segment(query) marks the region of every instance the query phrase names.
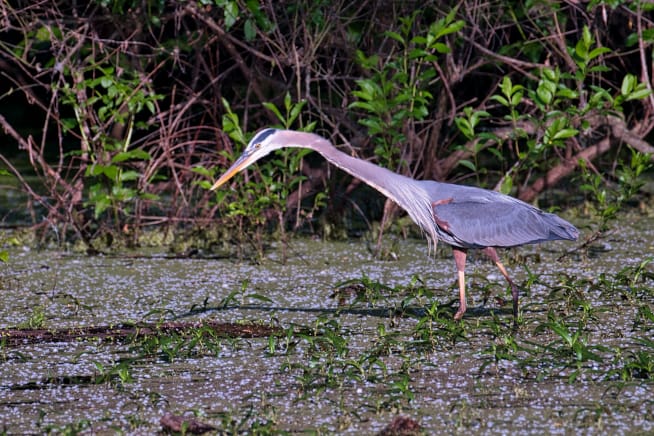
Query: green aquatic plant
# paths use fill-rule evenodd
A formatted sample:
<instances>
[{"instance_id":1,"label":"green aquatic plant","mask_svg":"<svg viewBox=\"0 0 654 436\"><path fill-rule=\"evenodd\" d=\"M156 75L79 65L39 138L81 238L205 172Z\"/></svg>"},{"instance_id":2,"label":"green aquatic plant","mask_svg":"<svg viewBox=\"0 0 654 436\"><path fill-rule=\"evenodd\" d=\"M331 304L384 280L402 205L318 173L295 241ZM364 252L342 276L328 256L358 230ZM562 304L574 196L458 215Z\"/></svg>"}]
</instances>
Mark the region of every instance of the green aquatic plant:
<instances>
[{"instance_id":1,"label":"green aquatic plant","mask_svg":"<svg viewBox=\"0 0 654 436\"><path fill-rule=\"evenodd\" d=\"M299 342L296 336L296 326L291 326L286 328L285 328L282 334L273 334L268 337L267 351L266 355L267 357L286 356L290 354L295 348Z\"/></svg>"},{"instance_id":2,"label":"green aquatic plant","mask_svg":"<svg viewBox=\"0 0 654 436\"><path fill-rule=\"evenodd\" d=\"M597 309L593 305L592 299L589 294L589 290L595 289L596 285L592 279L581 277L572 276L567 274L561 273L557 284L550 287L550 291L547 297L548 302L571 316L579 317L580 322L586 323L591 319L597 319L596 314Z\"/></svg>"},{"instance_id":3,"label":"green aquatic plant","mask_svg":"<svg viewBox=\"0 0 654 436\"><path fill-rule=\"evenodd\" d=\"M417 348L432 351L451 347L459 341L466 341L466 324L452 319L450 308L441 305L437 302L433 302L432 304L425 306L423 315L416 316L418 321L413 329L413 336L416 341L413 345Z\"/></svg>"},{"instance_id":4,"label":"green aquatic plant","mask_svg":"<svg viewBox=\"0 0 654 436\"><path fill-rule=\"evenodd\" d=\"M540 355L537 361L544 363L553 368L572 369L568 376L568 382L572 383L582 374L590 370L588 363L593 362L601 364L605 362L606 356L610 349L606 346L589 343L588 335L584 330L585 324L580 321L575 326L568 323L550 311L548 315L549 320L536 328L536 333L547 331L554 334L555 339L539 347Z\"/></svg>"},{"instance_id":5,"label":"green aquatic plant","mask_svg":"<svg viewBox=\"0 0 654 436\"><path fill-rule=\"evenodd\" d=\"M392 380L388 391L390 396L391 401L396 401L394 402L403 401L410 402L414 400L415 396L411 388L410 380L411 381L410 377L407 373L401 372L399 373L395 373Z\"/></svg>"},{"instance_id":6,"label":"green aquatic plant","mask_svg":"<svg viewBox=\"0 0 654 436\"><path fill-rule=\"evenodd\" d=\"M93 421L86 419L81 419L74 422L62 425L56 425L50 424L43 426L43 430L45 434L54 434L64 436L75 436L85 434L87 434L93 426Z\"/></svg>"},{"instance_id":7,"label":"green aquatic plant","mask_svg":"<svg viewBox=\"0 0 654 436\"><path fill-rule=\"evenodd\" d=\"M226 297L222 298L218 304L219 307L224 309L233 306L242 306L249 300L267 303L272 303L272 300L264 295L256 293L246 293L249 285L249 280L242 280L240 287L230 292Z\"/></svg>"},{"instance_id":8,"label":"green aquatic plant","mask_svg":"<svg viewBox=\"0 0 654 436\"><path fill-rule=\"evenodd\" d=\"M93 361L97 373L93 375L93 380L95 384L112 384L119 387L127 383L133 382L133 379L131 371L131 366L139 359L130 358L122 359L116 363L108 367L97 361Z\"/></svg>"},{"instance_id":9,"label":"green aquatic plant","mask_svg":"<svg viewBox=\"0 0 654 436\"><path fill-rule=\"evenodd\" d=\"M288 371L294 374L304 396L312 392L319 392L325 389L341 386L345 379L344 375L353 374L350 370L354 368L358 378L359 367L353 362L348 361L349 348L345 332L337 320L322 316L317 318L312 326L301 329L294 335L300 343L296 349L302 349L306 363L288 360L282 366L282 371Z\"/></svg>"},{"instance_id":10,"label":"green aquatic plant","mask_svg":"<svg viewBox=\"0 0 654 436\"><path fill-rule=\"evenodd\" d=\"M385 305L388 304L390 297L398 291L392 287L371 279L364 274L361 278L350 279L339 283L335 285L336 289L333 296L344 302L350 300L349 304L346 307L350 309L360 306L362 304L367 307L376 307L380 303Z\"/></svg>"},{"instance_id":11,"label":"green aquatic plant","mask_svg":"<svg viewBox=\"0 0 654 436\"><path fill-rule=\"evenodd\" d=\"M642 176L652 165L650 156L630 148L631 157L620 162L613 175L616 183L607 182L605 175L589 168L585 161L580 161L582 182L580 189L588 194L591 201L588 204L593 214L597 219L593 221L591 232L580 247L586 250L595 242L604 238L612 232L614 224L618 217L618 213L623 210L626 203L636 196L645 182Z\"/></svg>"},{"instance_id":12,"label":"green aquatic plant","mask_svg":"<svg viewBox=\"0 0 654 436\"><path fill-rule=\"evenodd\" d=\"M650 265L654 264L654 256L649 256L636 265L629 265L624 267L615 275L614 280L615 284L621 287L623 295L641 300L654 296L654 273L651 269Z\"/></svg>"},{"instance_id":13,"label":"green aquatic plant","mask_svg":"<svg viewBox=\"0 0 654 436\"><path fill-rule=\"evenodd\" d=\"M235 408L222 412L218 412L216 417L219 421L218 428L218 434L226 434L233 435L240 434L265 435L284 434L283 430L278 429L278 423L279 419L275 406L265 401L258 401L259 407L257 407L251 402L244 407L240 408Z\"/></svg>"},{"instance_id":14,"label":"green aquatic plant","mask_svg":"<svg viewBox=\"0 0 654 436\"><path fill-rule=\"evenodd\" d=\"M654 340L642 338L635 342L642 348L637 350L628 350L621 369L619 370L619 374L622 380L626 381L635 380L650 380L654 379Z\"/></svg>"},{"instance_id":15,"label":"green aquatic plant","mask_svg":"<svg viewBox=\"0 0 654 436\"><path fill-rule=\"evenodd\" d=\"M17 328L28 329L34 329L43 328L46 318L45 314L46 308L42 305L36 305L32 308L32 312L29 318L25 321L19 324Z\"/></svg>"},{"instance_id":16,"label":"green aquatic plant","mask_svg":"<svg viewBox=\"0 0 654 436\"><path fill-rule=\"evenodd\" d=\"M136 333L129 339L130 345L129 351L140 360L151 360L154 356L162 361L171 363L184 358L211 356L218 356L225 345L237 349L240 345L241 337L228 337L219 334L212 326L201 323L196 326L189 326L182 329L169 329L146 334Z\"/></svg>"},{"instance_id":17,"label":"green aquatic plant","mask_svg":"<svg viewBox=\"0 0 654 436\"><path fill-rule=\"evenodd\" d=\"M491 335L491 339L490 343L482 352L483 358L483 362L479 369L480 374L484 372L489 365L494 365L497 370L501 362L505 361L512 362L519 362L521 359L522 352L526 350L520 343L516 335L516 329L512 326L507 326L495 312L491 311L491 319L480 323L479 327L483 329L488 329Z\"/></svg>"},{"instance_id":18,"label":"green aquatic plant","mask_svg":"<svg viewBox=\"0 0 654 436\"><path fill-rule=\"evenodd\" d=\"M640 329L648 331L654 330L654 312L648 303L642 303L638 308L637 314L633 326L634 329Z\"/></svg>"}]
</instances>

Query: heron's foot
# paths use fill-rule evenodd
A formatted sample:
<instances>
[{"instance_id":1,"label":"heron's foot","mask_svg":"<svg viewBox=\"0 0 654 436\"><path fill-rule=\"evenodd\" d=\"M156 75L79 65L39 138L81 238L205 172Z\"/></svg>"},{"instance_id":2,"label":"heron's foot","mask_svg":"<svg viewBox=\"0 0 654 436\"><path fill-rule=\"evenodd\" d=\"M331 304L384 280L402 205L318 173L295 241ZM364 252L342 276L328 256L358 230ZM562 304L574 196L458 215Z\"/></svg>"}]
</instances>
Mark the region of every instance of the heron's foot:
<instances>
[{"instance_id":1,"label":"heron's foot","mask_svg":"<svg viewBox=\"0 0 654 436\"><path fill-rule=\"evenodd\" d=\"M465 308L461 309L461 307L455 314L453 318L456 321L458 321L462 319L464 314L466 310Z\"/></svg>"}]
</instances>

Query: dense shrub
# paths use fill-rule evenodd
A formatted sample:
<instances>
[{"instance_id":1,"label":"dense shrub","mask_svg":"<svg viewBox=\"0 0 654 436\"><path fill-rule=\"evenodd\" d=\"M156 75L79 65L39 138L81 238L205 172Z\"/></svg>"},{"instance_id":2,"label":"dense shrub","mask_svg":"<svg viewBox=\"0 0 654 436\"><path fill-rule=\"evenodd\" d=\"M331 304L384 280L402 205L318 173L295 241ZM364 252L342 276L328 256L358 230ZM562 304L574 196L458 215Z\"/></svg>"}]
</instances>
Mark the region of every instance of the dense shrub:
<instances>
[{"instance_id":1,"label":"dense shrub","mask_svg":"<svg viewBox=\"0 0 654 436\"><path fill-rule=\"evenodd\" d=\"M644 139L653 127L654 97L651 93L652 5L641 2L461 2L453 9L450 2L326 1L265 2L220 0L192 2L99 0L81 3L13 1L0 4L2 26L0 50L0 124L6 135L0 159L28 196L33 218L47 236L53 229L91 245L97 238L109 243L118 237L137 242L140 229L147 225L221 222L223 229L267 228L272 223L318 226L337 221L354 209L379 218L382 203L356 196L359 181L329 172L322 159L283 152L236 181L243 189L208 193L208 182L237 155L252 133L262 126L276 125L317 131L347 151L413 177L472 183L501 190L531 201L553 186L584 195L596 194L603 183L621 181L617 168L629 168L640 177L651 161L654 148ZM594 173L600 177L580 191L564 180ZM15 164L22 159L36 172L36 182ZM647 156L635 158L636 169L628 146Z\"/></svg>"}]
</instances>

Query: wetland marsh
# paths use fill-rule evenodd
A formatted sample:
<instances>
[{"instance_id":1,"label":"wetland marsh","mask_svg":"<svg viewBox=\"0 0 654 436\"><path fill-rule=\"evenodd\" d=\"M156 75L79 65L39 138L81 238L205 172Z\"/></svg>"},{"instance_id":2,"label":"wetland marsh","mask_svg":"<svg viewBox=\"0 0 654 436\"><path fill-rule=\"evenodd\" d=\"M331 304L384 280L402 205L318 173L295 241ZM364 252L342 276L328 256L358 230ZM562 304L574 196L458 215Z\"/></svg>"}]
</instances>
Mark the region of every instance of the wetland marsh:
<instances>
[{"instance_id":1,"label":"wetland marsh","mask_svg":"<svg viewBox=\"0 0 654 436\"><path fill-rule=\"evenodd\" d=\"M0 429L7 433L97 433L152 434L161 430L161 419L168 413L212 425L214 433L276 434L280 433L375 434L399 414L417 421L425 433L626 434L654 432L654 230L649 216L624 217L620 232L595 243L592 250L556 260L575 244L560 242L525 247L501 253L522 290L520 327L514 332L506 284L491 263L477 253L469 266L469 310L461 323L452 321L457 302L454 265L449 247L442 246L430 256L423 240L389 238L399 258L393 261L374 260L364 242L323 242L306 239L291 240L284 264L280 246L271 246L260 263L227 259L181 259L158 253L94 256L17 248L9 250L10 262L2 266L0 377ZM7 334L16 327L48 330L61 333L91 326L130 327L134 330L120 337L93 336L29 341L9 341ZM261 335L222 334L215 324L266 328ZM155 329L168 323L184 323L186 330Z\"/></svg>"}]
</instances>

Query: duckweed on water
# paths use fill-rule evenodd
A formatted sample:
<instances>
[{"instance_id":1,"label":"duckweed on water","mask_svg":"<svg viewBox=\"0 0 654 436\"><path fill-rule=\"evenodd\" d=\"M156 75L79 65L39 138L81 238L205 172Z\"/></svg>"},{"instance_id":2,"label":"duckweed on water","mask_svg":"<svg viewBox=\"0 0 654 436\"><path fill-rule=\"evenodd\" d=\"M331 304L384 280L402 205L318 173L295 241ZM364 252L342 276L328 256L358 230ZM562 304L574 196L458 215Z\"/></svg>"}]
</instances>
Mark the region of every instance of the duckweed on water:
<instances>
[{"instance_id":1,"label":"duckweed on water","mask_svg":"<svg viewBox=\"0 0 654 436\"><path fill-rule=\"evenodd\" d=\"M168 414L190 416L225 433L268 434L298 432L370 434L381 431L398 415L412 416L426 433L476 432L537 434L596 431L618 433L654 431L654 341L654 285L653 258L621 241L619 249L598 253L596 258L555 261L564 246L553 244L539 252L541 260L523 248L524 267L512 266L523 294L518 329L513 329L509 292L490 264L478 262L471 277L471 307L462 322L451 320L457 304L450 259L424 257L422 241L399 241L402 257L393 263L371 260L365 249L353 244L329 244L295 241L287 265L271 261L258 265L197 259L91 258L45 253L11 253L12 287L0 307L1 328L38 327L55 333L60 328L79 333L90 326L191 325L187 330L142 331L109 340L96 335L60 338L60 342L11 341L5 336L0 343L0 413L3 429L9 433L96 433L117 430L128 433L154 433L161 428L160 420ZM270 328L263 337L224 337L207 327L215 323Z\"/></svg>"}]
</instances>

